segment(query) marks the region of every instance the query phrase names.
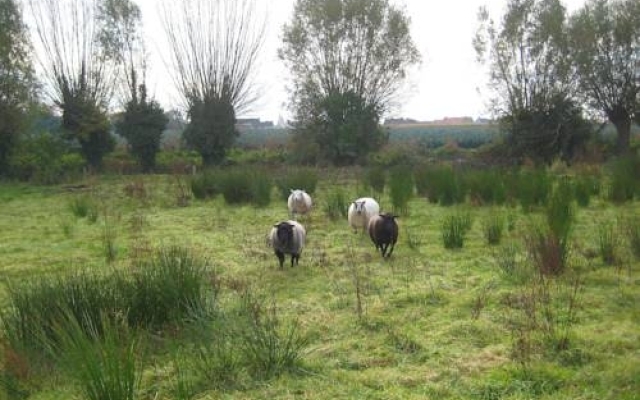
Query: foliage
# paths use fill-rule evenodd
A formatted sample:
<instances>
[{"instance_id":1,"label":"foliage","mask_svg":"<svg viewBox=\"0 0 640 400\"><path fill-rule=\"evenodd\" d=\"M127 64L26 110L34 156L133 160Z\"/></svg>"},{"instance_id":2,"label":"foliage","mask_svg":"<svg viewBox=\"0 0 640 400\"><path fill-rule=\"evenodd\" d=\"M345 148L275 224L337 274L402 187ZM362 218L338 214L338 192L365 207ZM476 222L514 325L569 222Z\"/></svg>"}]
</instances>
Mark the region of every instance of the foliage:
<instances>
[{"instance_id":1,"label":"foliage","mask_svg":"<svg viewBox=\"0 0 640 400\"><path fill-rule=\"evenodd\" d=\"M219 180L219 184L220 190L227 204L238 204L249 203L258 206L265 206L269 204L271 200L271 189L273 184L271 179L263 172L259 172L246 168L237 168L220 171Z\"/></svg>"},{"instance_id":2,"label":"foliage","mask_svg":"<svg viewBox=\"0 0 640 400\"><path fill-rule=\"evenodd\" d=\"M323 210L325 214L329 219L333 220L346 219L350 202L346 195L344 191L340 189L336 189L326 195L325 201L323 205Z\"/></svg>"},{"instance_id":3,"label":"foliage","mask_svg":"<svg viewBox=\"0 0 640 400\"><path fill-rule=\"evenodd\" d=\"M187 2L164 2L161 17L169 45L171 73L188 111L189 123L184 133L184 138L189 147L201 153L203 165L208 166L221 164L238 134L235 127L237 114L245 112L257 99L252 79L257 69L257 62L264 38L265 21L259 19L255 0L223 1L196 0Z\"/></svg>"},{"instance_id":4,"label":"foliage","mask_svg":"<svg viewBox=\"0 0 640 400\"><path fill-rule=\"evenodd\" d=\"M387 180L387 172L385 168L381 166L370 166L365 169L363 178L365 186L372 189L376 195L380 195L384 192L385 184Z\"/></svg>"},{"instance_id":5,"label":"foliage","mask_svg":"<svg viewBox=\"0 0 640 400\"><path fill-rule=\"evenodd\" d=\"M545 204L551 192L553 183L552 178L544 168L530 169L521 170L515 177L516 180L511 183L514 185L515 196L519 201L522 207L525 212L531 211L534 206L541 206Z\"/></svg>"},{"instance_id":6,"label":"foliage","mask_svg":"<svg viewBox=\"0 0 640 400\"><path fill-rule=\"evenodd\" d=\"M608 196L609 200L618 203L627 202L633 200L635 194L640 191L640 176L637 174L640 169L640 156L627 155L613 160L610 169L610 178Z\"/></svg>"},{"instance_id":7,"label":"foliage","mask_svg":"<svg viewBox=\"0 0 640 400\"><path fill-rule=\"evenodd\" d=\"M619 251L619 240L615 224L610 223L606 223L598 226L598 248L600 256L605 265L614 265L619 259L618 253Z\"/></svg>"},{"instance_id":8,"label":"foliage","mask_svg":"<svg viewBox=\"0 0 640 400\"><path fill-rule=\"evenodd\" d=\"M640 259L640 216L636 215L632 215L627 218L623 223L624 227L624 231L626 235L632 252L636 259Z\"/></svg>"},{"instance_id":9,"label":"foliage","mask_svg":"<svg viewBox=\"0 0 640 400\"><path fill-rule=\"evenodd\" d=\"M597 0L588 0L571 18L568 24L570 59L575 67L577 82L582 96L592 109L603 114L617 129L617 151L621 155L630 149L630 134L632 119L637 110L637 96L640 91L640 82L637 78L638 38L640 34L640 3L635 0L619 0L615 1Z\"/></svg>"},{"instance_id":10,"label":"foliage","mask_svg":"<svg viewBox=\"0 0 640 400\"><path fill-rule=\"evenodd\" d=\"M414 196L415 186L411 167L404 165L399 165L392 168L389 172L389 181L388 185L389 191L389 196L394 212L400 213L404 215L408 214L409 210L408 209L409 200Z\"/></svg>"},{"instance_id":11,"label":"foliage","mask_svg":"<svg viewBox=\"0 0 640 400\"><path fill-rule=\"evenodd\" d=\"M140 99L132 98L127 104L121 120L116 123L116 129L117 133L126 139L129 145L131 152L137 160L144 172L151 172L155 168L156 160L156 155L160 149L161 137L168 121L161 106L156 102L147 100L146 95L146 89L142 85Z\"/></svg>"},{"instance_id":12,"label":"foliage","mask_svg":"<svg viewBox=\"0 0 640 400\"><path fill-rule=\"evenodd\" d=\"M202 199L211 198L217 196L220 192L220 185L219 180L220 174L218 170L211 169L207 169L189 179L190 188L195 198Z\"/></svg>"},{"instance_id":13,"label":"foliage","mask_svg":"<svg viewBox=\"0 0 640 400\"><path fill-rule=\"evenodd\" d=\"M23 21L18 2L14 0L2 0L0 4L0 72L0 123L0 176L8 173L9 159L18 143L20 136L25 128L26 111L33 96L34 86L33 71L29 55L30 49L27 34L27 28Z\"/></svg>"},{"instance_id":14,"label":"foliage","mask_svg":"<svg viewBox=\"0 0 640 400\"><path fill-rule=\"evenodd\" d=\"M414 173L417 193L428 198L431 203L439 203L440 205L447 206L464 202L466 198L466 187L461 174L450 166L436 166L423 165L416 167Z\"/></svg>"},{"instance_id":15,"label":"foliage","mask_svg":"<svg viewBox=\"0 0 640 400\"><path fill-rule=\"evenodd\" d=\"M506 185L504 177L506 172L498 169L487 169L483 170L467 171L464 178L466 187L467 187L470 200L474 203L482 205L501 205L505 203L507 199Z\"/></svg>"},{"instance_id":16,"label":"foliage","mask_svg":"<svg viewBox=\"0 0 640 400\"><path fill-rule=\"evenodd\" d=\"M389 4L387 0L364 1L356 0L325 0L321 1L297 0L289 25L285 25L283 35L283 45L279 50L279 55L291 72L293 81L292 104L295 111L297 140L298 146L316 144L322 158L340 164L352 163L380 146L386 139L385 133L377 127L381 115L387 110L403 79L408 68L419 61L419 54L410 36L409 19L403 11Z\"/></svg>"},{"instance_id":17,"label":"foliage","mask_svg":"<svg viewBox=\"0 0 640 400\"><path fill-rule=\"evenodd\" d=\"M388 135L379 125L379 111L371 104L367 104L365 99L354 92L344 92L330 93L325 98L309 103L308 107L300 107L294 132L294 147L307 146L309 142L317 146L317 157L321 160L325 160L337 165L348 165L363 160L365 156L381 147L388 139Z\"/></svg>"},{"instance_id":18,"label":"foliage","mask_svg":"<svg viewBox=\"0 0 640 400\"><path fill-rule=\"evenodd\" d=\"M500 123L501 129L505 134L505 144L508 148L511 157L520 160L527 158L542 164L549 164L557 158L566 161L570 161L584 148L592 133L592 124L583 118L581 109L577 103L562 95L556 95L549 98L539 97L533 98L527 108L520 108L512 110L510 114L501 118Z\"/></svg>"},{"instance_id":19,"label":"foliage","mask_svg":"<svg viewBox=\"0 0 640 400\"><path fill-rule=\"evenodd\" d=\"M489 62L490 84L494 92L493 102L501 123L501 130L506 133L506 144L513 158L528 157L548 164L556 157L569 160L586 141L590 132L589 125L584 119L579 105L574 101L574 91L568 54L568 42L566 36L566 9L559 0L509 0L504 17L497 27L485 8L481 9L479 15L480 28L473 42L480 62Z\"/></svg>"},{"instance_id":20,"label":"foliage","mask_svg":"<svg viewBox=\"0 0 640 400\"><path fill-rule=\"evenodd\" d=\"M290 191L296 189L305 190L308 194L313 195L315 192L319 178L318 175L317 170L313 168L302 167L292 168L288 169L279 175L275 180L275 184L278 189L281 200L287 200L290 194Z\"/></svg>"},{"instance_id":21,"label":"foliage","mask_svg":"<svg viewBox=\"0 0 640 400\"><path fill-rule=\"evenodd\" d=\"M37 57L40 61L48 97L62 110L62 126L70 138L79 143L81 152L87 163L94 169L99 169L104 156L114 149L115 141L110 132L110 126L106 111L115 86L115 65L105 57L105 49L99 44L96 3L90 0L74 1L64 0L60 1L48 0L43 1L29 0L28 4L33 17L36 44L36 48L41 50Z\"/></svg>"}]
</instances>

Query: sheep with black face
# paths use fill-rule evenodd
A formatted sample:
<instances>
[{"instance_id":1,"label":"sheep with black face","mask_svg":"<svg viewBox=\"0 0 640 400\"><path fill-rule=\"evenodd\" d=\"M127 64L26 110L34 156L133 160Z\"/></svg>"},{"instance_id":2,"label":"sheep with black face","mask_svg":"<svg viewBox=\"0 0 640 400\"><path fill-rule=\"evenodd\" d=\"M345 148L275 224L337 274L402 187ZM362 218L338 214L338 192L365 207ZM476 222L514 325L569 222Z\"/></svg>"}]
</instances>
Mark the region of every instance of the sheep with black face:
<instances>
[{"instance_id":1,"label":"sheep with black face","mask_svg":"<svg viewBox=\"0 0 640 400\"><path fill-rule=\"evenodd\" d=\"M306 240L306 231L303 225L293 220L289 220L287 221L283 221L273 226L267 238L269 245L273 248L275 253L279 260L280 268L283 268L286 253L291 255L291 267L298 264L299 259Z\"/></svg>"},{"instance_id":2,"label":"sheep with black face","mask_svg":"<svg viewBox=\"0 0 640 400\"><path fill-rule=\"evenodd\" d=\"M398 238L398 226L395 220L398 216L388 213L384 213L373 216L369 219L368 226L368 230L370 237L376 248L376 250L380 250L383 257L390 257L393 251Z\"/></svg>"}]
</instances>

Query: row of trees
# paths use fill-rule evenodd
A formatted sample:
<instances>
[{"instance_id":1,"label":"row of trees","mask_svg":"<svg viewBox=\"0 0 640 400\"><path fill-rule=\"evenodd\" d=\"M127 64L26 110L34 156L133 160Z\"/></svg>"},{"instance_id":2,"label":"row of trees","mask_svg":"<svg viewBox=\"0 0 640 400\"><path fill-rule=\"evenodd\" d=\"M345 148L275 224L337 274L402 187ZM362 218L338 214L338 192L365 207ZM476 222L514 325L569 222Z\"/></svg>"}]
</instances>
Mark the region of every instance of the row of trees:
<instances>
[{"instance_id":1,"label":"row of trees","mask_svg":"<svg viewBox=\"0 0 640 400\"><path fill-rule=\"evenodd\" d=\"M496 111L507 134L507 145L512 156L533 156L546 162L559 155L568 158L588 138L593 124L586 119L599 114L606 117L618 130L618 152L628 151L632 118L640 119L639 91L640 43L640 0L590 0L571 16L559 0L509 0L505 15L497 22L482 8L479 29L474 43L480 60L488 64ZM30 105L41 90L61 112L62 126L67 138L75 142L87 163L97 169L114 144L108 113L116 93L124 105L115 127L145 170L152 170L167 119L158 103L147 94L146 83L147 60L141 29L141 10L130 0L24 0L33 22L33 39L30 43L17 0L0 0L0 170L4 172ZM320 158L338 164L351 164L383 145L389 139L378 122L394 104L408 70L421 60L410 33L410 20L405 11L384 0L297 0L290 22L284 26L279 56L291 72L291 106L295 114L294 145L304 156ZM200 153L204 166L221 163L238 135L235 116L247 110L258 97L255 80L266 24L257 11L255 0L187 0L161 2L162 22L168 42L170 70L190 121L182 137L187 145ZM36 82L29 56L33 48L40 76Z\"/></svg>"},{"instance_id":2,"label":"row of trees","mask_svg":"<svg viewBox=\"0 0 640 400\"><path fill-rule=\"evenodd\" d=\"M607 120L617 129L617 153L629 152L632 121L640 121L640 0L589 0L571 15L559 0L509 0L504 16L496 23L483 7L479 14L480 27L474 43L480 61L488 64L496 114L501 117L502 127L507 134L507 146L515 157L527 156L547 162L559 155L567 160L588 138L593 124L586 119Z\"/></svg>"}]
</instances>

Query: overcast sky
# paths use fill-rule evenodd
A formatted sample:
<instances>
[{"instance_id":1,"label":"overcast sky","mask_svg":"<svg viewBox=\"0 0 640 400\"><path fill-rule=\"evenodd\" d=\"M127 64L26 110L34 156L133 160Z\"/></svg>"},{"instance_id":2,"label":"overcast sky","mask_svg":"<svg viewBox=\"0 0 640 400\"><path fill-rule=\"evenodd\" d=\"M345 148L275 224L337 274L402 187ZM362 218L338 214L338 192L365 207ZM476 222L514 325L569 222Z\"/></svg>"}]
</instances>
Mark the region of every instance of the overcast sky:
<instances>
[{"instance_id":1,"label":"overcast sky","mask_svg":"<svg viewBox=\"0 0 640 400\"><path fill-rule=\"evenodd\" d=\"M487 73L476 63L472 42L477 26L477 11L480 6L486 5L494 18L498 19L504 12L507 0L390 0L395 4L405 8L411 19L412 36L422 56L422 62L420 66L412 70L401 96L403 102L389 117L404 117L422 120L431 120L449 117L470 116L475 118L489 115L486 105L488 92L485 86ZM290 114L287 108L288 95L286 90L288 73L275 54L281 43L282 25L291 19L294 0L256 0L259 5L267 7L268 19L267 34L257 77L262 97L252 112L244 117L255 117L276 122L280 116L287 118ZM160 54L166 46L163 42L164 34L159 19L158 0L135 0L142 10L151 62L150 85L152 91L165 108L180 108L179 100L172 88L173 84ZM563 0L570 11L582 6L585 0Z\"/></svg>"}]
</instances>

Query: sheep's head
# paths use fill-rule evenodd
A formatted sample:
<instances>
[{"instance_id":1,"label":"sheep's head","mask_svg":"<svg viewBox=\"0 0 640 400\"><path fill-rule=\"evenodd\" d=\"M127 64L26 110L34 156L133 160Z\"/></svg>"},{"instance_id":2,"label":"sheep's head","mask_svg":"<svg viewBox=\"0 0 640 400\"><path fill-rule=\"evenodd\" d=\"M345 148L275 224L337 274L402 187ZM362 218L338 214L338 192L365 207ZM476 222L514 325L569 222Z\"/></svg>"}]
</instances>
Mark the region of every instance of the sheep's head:
<instances>
[{"instance_id":1,"label":"sheep's head","mask_svg":"<svg viewBox=\"0 0 640 400\"><path fill-rule=\"evenodd\" d=\"M291 194L292 198L296 201L302 201L304 198L303 193L304 195L304 190L296 189L290 189Z\"/></svg>"},{"instance_id":2,"label":"sheep's head","mask_svg":"<svg viewBox=\"0 0 640 400\"><path fill-rule=\"evenodd\" d=\"M273 226L276 228L276 236L279 242L283 245L288 246L293 240L293 233L294 225L287 222L281 222Z\"/></svg>"},{"instance_id":3,"label":"sheep's head","mask_svg":"<svg viewBox=\"0 0 640 400\"><path fill-rule=\"evenodd\" d=\"M355 201L353 202L354 206L354 209L357 215L362 215L365 211L365 201Z\"/></svg>"}]
</instances>

